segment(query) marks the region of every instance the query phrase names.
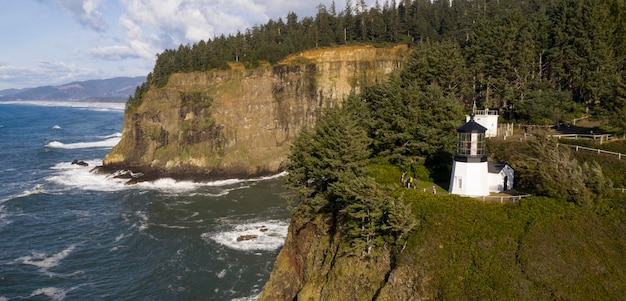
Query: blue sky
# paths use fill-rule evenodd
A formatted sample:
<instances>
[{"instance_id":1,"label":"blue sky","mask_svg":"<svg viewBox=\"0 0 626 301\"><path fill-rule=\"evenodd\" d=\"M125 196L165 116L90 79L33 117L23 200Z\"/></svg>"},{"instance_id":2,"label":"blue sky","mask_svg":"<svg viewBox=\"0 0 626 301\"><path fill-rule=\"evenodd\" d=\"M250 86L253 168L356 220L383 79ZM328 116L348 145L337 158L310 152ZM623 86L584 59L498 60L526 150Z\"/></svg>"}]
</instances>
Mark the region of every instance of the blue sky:
<instances>
[{"instance_id":1,"label":"blue sky","mask_svg":"<svg viewBox=\"0 0 626 301\"><path fill-rule=\"evenodd\" d=\"M323 4L329 8L333 0L1 0L0 5L0 89L33 87L47 85L57 85L81 80L110 78L120 76L143 76L152 70L157 53L169 48L176 48L180 44L194 43L202 39L206 40L222 34L231 34L280 17L284 19L289 12L295 12L301 18L315 15L317 4ZM335 0L337 11L345 8L346 0ZM366 0L368 7L374 4L375 0Z\"/></svg>"}]
</instances>

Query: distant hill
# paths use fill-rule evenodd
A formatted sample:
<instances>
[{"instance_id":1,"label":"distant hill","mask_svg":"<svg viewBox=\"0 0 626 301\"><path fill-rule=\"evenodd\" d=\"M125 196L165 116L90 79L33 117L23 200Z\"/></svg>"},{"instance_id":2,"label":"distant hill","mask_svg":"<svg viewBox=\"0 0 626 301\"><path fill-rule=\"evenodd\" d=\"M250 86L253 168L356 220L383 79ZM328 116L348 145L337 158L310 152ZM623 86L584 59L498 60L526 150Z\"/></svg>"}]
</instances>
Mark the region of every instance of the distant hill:
<instances>
[{"instance_id":1,"label":"distant hill","mask_svg":"<svg viewBox=\"0 0 626 301\"><path fill-rule=\"evenodd\" d=\"M129 96L134 93L136 87L145 81L146 76L140 76L136 77L120 77L98 80L79 81L57 86L43 86L31 88L0 90L0 101L31 100L60 100L83 101L94 101L123 102L127 100Z\"/></svg>"}]
</instances>

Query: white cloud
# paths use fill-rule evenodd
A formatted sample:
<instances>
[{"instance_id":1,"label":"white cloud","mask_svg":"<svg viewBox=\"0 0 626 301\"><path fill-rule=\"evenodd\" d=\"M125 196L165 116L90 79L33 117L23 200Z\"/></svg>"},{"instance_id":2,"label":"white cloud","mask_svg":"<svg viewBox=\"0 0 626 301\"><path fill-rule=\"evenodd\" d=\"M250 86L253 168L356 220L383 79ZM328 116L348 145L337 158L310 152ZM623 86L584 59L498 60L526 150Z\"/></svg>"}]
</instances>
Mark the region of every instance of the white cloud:
<instances>
[{"instance_id":1,"label":"white cloud","mask_svg":"<svg viewBox=\"0 0 626 301\"><path fill-rule=\"evenodd\" d=\"M293 11L298 13L300 19L314 15L320 2L329 8L333 0L326 0L316 3L304 0L285 0L281 1L271 0L119 0L123 12L118 21L119 25L123 30L125 37L122 44L102 46L90 49L88 53L96 59L111 60L115 61L140 57L145 60L154 60L156 54L166 49L175 49L181 44L192 44L201 40L208 40L223 35L235 34L239 31L243 32L253 26L265 24L269 19L285 18L288 13ZM89 12L96 11L98 0L56 0L67 3L74 2L82 2L84 11ZM345 8L345 2L336 4L337 12Z\"/></svg>"},{"instance_id":2,"label":"white cloud","mask_svg":"<svg viewBox=\"0 0 626 301\"><path fill-rule=\"evenodd\" d=\"M99 59L115 61L119 61L125 59L131 59L140 57L135 50L128 46L121 46L118 45L114 46L109 46L103 47L93 48L89 50L89 54L93 57Z\"/></svg>"},{"instance_id":3,"label":"white cloud","mask_svg":"<svg viewBox=\"0 0 626 301\"><path fill-rule=\"evenodd\" d=\"M85 26L99 32L105 32L108 28L108 24L107 24L98 8L102 0L55 0L53 3L67 12L77 21L84 26ZM38 0L38 2L45 3L50 3L43 0Z\"/></svg>"},{"instance_id":4,"label":"white cloud","mask_svg":"<svg viewBox=\"0 0 626 301\"><path fill-rule=\"evenodd\" d=\"M271 18L265 13L265 5L251 0L119 0L124 10L118 21L126 36L122 44L92 48L88 52L95 58L109 60L119 60L138 57L148 60L154 60L156 54L168 48L176 48L181 44L194 43L198 41L211 39L222 34L232 34L250 27L255 24L262 24Z\"/></svg>"},{"instance_id":5,"label":"white cloud","mask_svg":"<svg viewBox=\"0 0 626 301\"><path fill-rule=\"evenodd\" d=\"M130 22L140 28L144 34L154 33L160 38L159 42L168 47L182 43L195 42L202 39L206 40L223 33L233 33L239 30L243 30L252 22L258 23L267 21L269 17L265 14L265 8L251 0L190 0L186 1L178 0L121 0L126 9L122 19L126 22Z\"/></svg>"}]
</instances>

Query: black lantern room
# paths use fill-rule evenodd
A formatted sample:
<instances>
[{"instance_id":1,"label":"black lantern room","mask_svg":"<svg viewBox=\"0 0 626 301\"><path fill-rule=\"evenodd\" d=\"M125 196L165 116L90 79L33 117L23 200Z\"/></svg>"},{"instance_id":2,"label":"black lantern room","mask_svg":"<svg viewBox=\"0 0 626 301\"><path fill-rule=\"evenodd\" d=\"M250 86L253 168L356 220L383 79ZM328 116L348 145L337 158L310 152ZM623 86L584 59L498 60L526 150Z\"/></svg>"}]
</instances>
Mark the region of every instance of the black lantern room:
<instances>
[{"instance_id":1,"label":"black lantern room","mask_svg":"<svg viewBox=\"0 0 626 301\"><path fill-rule=\"evenodd\" d=\"M474 114L472 113L468 122L457 128L458 138L458 145L456 153L454 157L455 161L464 162L486 162L488 157L485 148L485 134L488 129L481 125L474 120Z\"/></svg>"}]
</instances>

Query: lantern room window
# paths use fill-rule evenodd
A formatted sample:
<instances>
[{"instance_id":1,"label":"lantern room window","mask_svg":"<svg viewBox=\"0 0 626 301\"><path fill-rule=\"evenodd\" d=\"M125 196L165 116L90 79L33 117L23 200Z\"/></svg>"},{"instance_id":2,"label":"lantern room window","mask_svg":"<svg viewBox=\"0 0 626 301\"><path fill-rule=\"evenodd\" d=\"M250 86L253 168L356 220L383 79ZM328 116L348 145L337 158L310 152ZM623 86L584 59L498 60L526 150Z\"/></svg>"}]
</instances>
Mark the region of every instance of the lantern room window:
<instances>
[{"instance_id":1,"label":"lantern room window","mask_svg":"<svg viewBox=\"0 0 626 301\"><path fill-rule=\"evenodd\" d=\"M466 155L477 156L485 154L485 133L469 132L458 132L458 145L457 154L462 155Z\"/></svg>"}]
</instances>

